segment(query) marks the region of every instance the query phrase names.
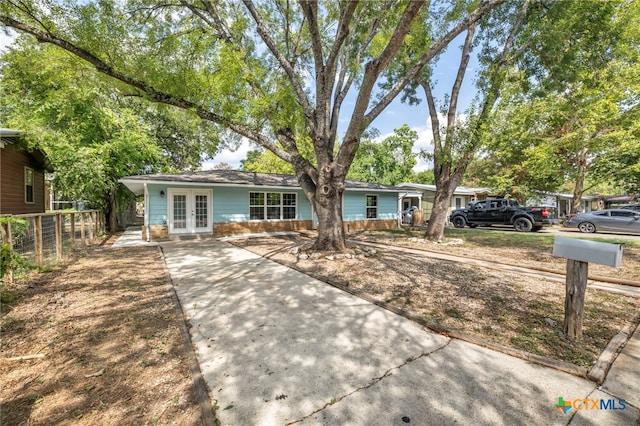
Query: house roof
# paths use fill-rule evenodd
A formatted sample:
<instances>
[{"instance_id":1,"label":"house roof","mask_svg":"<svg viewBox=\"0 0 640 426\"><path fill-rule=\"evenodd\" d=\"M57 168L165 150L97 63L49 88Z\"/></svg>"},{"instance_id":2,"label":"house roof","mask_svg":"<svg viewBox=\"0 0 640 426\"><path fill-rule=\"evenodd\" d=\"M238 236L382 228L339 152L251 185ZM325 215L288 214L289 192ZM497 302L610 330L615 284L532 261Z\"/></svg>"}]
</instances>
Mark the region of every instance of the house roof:
<instances>
[{"instance_id":1,"label":"house roof","mask_svg":"<svg viewBox=\"0 0 640 426\"><path fill-rule=\"evenodd\" d=\"M533 192L540 194L544 196L549 196L569 200L573 199L573 194L565 193L546 192L542 191L533 191ZM588 201L602 198L602 196L600 195L589 195L583 194L581 198L582 200L586 200Z\"/></svg>"},{"instance_id":2,"label":"house roof","mask_svg":"<svg viewBox=\"0 0 640 426\"><path fill-rule=\"evenodd\" d=\"M49 172L53 172L54 170L51 163L49 159L43 151L39 149L25 149L24 151L29 153L31 156L41 168ZM5 128L0 128L0 149L5 147L6 144L11 144L18 139L22 132L18 130L16 130Z\"/></svg>"},{"instance_id":3,"label":"house roof","mask_svg":"<svg viewBox=\"0 0 640 426\"><path fill-rule=\"evenodd\" d=\"M0 128L0 138L4 138L5 137L10 138L14 138L19 136L21 132L20 131L6 128Z\"/></svg>"},{"instance_id":4,"label":"house roof","mask_svg":"<svg viewBox=\"0 0 640 426\"><path fill-rule=\"evenodd\" d=\"M492 191L487 188L474 188L459 186L454 190L454 195L473 195L481 193L491 193ZM436 192L436 186L434 185L419 184L413 183L402 183L398 186L402 187L429 191Z\"/></svg>"},{"instance_id":5,"label":"house roof","mask_svg":"<svg viewBox=\"0 0 640 426\"><path fill-rule=\"evenodd\" d=\"M295 175L274 174L229 170L209 170L207 171L187 172L172 174L154 174L123 177L119 181L125 185L133 192L138 195L144 193L144 184L202 185L235 186L244 186L274 188L301 188ZM346 180L345 185L347 190L390 192L406 192L407 189L374 183Z\"/></svg>"}]
</instances>

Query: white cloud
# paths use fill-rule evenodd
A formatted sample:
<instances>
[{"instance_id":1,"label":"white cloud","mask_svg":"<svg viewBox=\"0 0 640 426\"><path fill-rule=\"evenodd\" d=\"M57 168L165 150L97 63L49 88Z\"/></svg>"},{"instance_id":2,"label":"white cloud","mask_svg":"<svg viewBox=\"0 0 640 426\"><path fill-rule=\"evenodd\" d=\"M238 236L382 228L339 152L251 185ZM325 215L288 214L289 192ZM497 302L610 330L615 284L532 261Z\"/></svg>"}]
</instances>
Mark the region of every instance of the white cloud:
<instances>
[{"instance_id":1,"label":"white cloud","mask_svg":"<svg viewBox=\"0 0 640 426\"><path fill-rule=\"evenodd\" d=\"M247 153L251 150L256 149L254 145L247 139L243 139L239 146L236 150L225 149L219 153L211 160L206 161L202 165L202 170L210 170L220 163L226 163L231 165L235 169L240 168L240 161L245 159L247 157Z\"/></svg>"}]
</instances>

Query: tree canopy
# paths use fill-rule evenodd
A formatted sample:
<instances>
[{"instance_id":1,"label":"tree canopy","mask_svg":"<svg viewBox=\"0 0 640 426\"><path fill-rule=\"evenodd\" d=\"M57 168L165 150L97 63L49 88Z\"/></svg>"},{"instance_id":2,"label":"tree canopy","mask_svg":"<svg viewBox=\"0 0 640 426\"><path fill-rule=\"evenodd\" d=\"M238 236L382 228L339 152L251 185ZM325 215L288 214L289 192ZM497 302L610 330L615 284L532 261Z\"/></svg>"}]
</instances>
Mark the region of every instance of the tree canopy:
<instances>
[{"instance_id":1,"label":"tree canopy","mask_svg":"<svg viewBox=\"0 0 640 426\"><path fill-rule=\"evenodd\" d=\"M150 100L190 110L202 118L251 140L292 165L302 188L313 205L319 220L318 249L345 250L341 209L344 180L358 148L362 133L402 90L411 79L458 35L506 0L433 2L397 0L374 2L340 1L288 1L184 0L172 3L143 0L60 1L5 0L0 7L0 23L33 35L40 41L55 45L76 55L119 82L121 89ZM413 51L407 74L387 88L377 85L384 72L402 48ZM307 137L313 144L313 158L305 158L298 145ZM338 141L338 124L345 115L348 119L342 138ZM349 111L343 111L348 94L354 100ZM428 31L436 22L440 30L437 34ZM420 42L405 43L409 36Z\"/></svg>"},{"instance_id":2,"label":"tree canopy","mask_svg":"<svg viewBox=\"0 0 640 426\"><path fill-rule=\"evenodd\" d=\"M552 191L559 190L573 192L575 211L585 190L618 186L621 190L636 191L635 178L640 170L640 136L638 124L640 109L640 69L639 65L640 40L635 22L640 13L637 2L568 2L560 7L554 5L536 25L535 30L526 40L533 48L527 50L518 64L518 70L508 82L508 94L503 99L491 124L493 129L487 150L473 169L477 175L485 177L487 183L498 190L525 193L531 189Z\"/></svg>"},{"instance_id":3,"label":"tree canopy","mask_svg":"<svg viewBox=\"0 0 640 426\"><path fill-rule=\"evenodd\" d=\"M106 209L114 221L114 198L127 193L119 190L118 179L124 176L157 171L198 168L204 156L214 154L218 144L215 134L202 128L202 121L189 116L188 112L154 108L134 98L122 98L94 70L83 65L77 58L50 46L36 45L30 38L22 38L0 60L0 119L7 126L22 130L27 145L46 151L56 172L53 176L52 187L58 199L83 201L93 207Z\"/></svg>"},{"instance_id":4,"label":"tree canopy","mask_svg":"<svg viewBox=\"0 0 640 426\"><path fill-rule=\"evenodd\" d=\"M394 130L393 134L378 142L368 139L362 140L359 148L347 177L351 179L380 183L388 185L396 185L403 182L411 181L414 175L413 168L417 163L416 156L413 152L413 147L418 138L418 133L404 125Z\"/></svg>"}]
</instances>

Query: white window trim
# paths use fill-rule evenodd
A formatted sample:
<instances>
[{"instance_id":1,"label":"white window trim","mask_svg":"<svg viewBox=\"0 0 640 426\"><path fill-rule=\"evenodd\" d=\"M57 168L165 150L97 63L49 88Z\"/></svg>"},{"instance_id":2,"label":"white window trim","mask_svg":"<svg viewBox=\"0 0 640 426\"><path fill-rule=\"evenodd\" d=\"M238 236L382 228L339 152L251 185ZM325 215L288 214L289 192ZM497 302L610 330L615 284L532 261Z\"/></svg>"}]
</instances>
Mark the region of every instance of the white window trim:
<instances>
[{"instance_id":1,"label":"white window trim","mask_svg":"<svg viewBox=\"0 0 640 426\"><path fill-rule=\"evenodd\" d=\"M292 221L298 220L299 208L299 200L298 193L294 192L266 191L249 191L248 204L249 222L269 222ZM260 193L264 194L264 204L260 205L251 205L251 193ZM251 207L262 207L263 209L264 219L251 219ZM280 207L280 218L276 219L267 219L268 214L267 209L269 207ZM269 205L267 202L268 196L266 195L271 193L280 194L280 205ZM295 207L295 214L294 218L283 219L283 211L284 207ZM283 205L284 195L293 195L295 198L295 205Z\"/></svg>"},{"instance_id":2,"label":"white window trim","mask_svg":"<svg viewBox=\"0 0 640 426\"><path fill-rule=\"evenodd\" d=\"M24 200L25 204L35 204L35 172L32 168L25 166L24 169L24 178L23 182L24 192ZM32 201L28 201L27 196L27 171L31 171L31 189Z\"/></svg>"},{"instance_id":3,"label":"white window trim","mask_svg":"<svg viewBox=\"0 0 640 426\"><path fill-rule=\"evenodd\" d=\"M370 220L379 219L379 195L377 194L366 194L365 197L365 220ZM376 202L376 206L368 206L367 204L367 200L370 196L375 198ZM372 218L368 217L367 213L369 209L375 209L375 217Z\"/></svg>"}]
</instances>

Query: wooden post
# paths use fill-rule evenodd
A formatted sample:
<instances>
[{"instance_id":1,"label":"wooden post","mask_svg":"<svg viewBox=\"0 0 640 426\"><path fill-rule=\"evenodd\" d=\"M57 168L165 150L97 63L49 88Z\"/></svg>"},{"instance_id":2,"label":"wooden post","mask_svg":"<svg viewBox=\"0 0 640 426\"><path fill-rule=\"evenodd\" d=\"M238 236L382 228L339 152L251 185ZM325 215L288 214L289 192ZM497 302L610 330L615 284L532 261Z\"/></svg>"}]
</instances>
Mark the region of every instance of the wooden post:
<instances>
[{"instance_id":1,"label":"wooden post","mask_svg":"<svg viewBox=\"0 0 640 426\"><path fill-rule=\"evenodd\" d=\"M62 222L63 218L61 213L55 213L55 230L56 252L56 257L57 261L61 261L63 257L63 231Z\"/></svg>"},{"instance_id":2,"label":"wooden post","mask_svg":"<svg viewBox=\"0 0 640 426\"><path fill-rule=\"evenodd\" d=\"M81 229L81 242L83 247L87 246L86 245L85 234L85 213L83 212L81 212L81 225L80 223Z\"/></svg>"},{"instance_id":3,"label":"wooden post","mask_svg":"<svg viewBox=\"0 0 640 426\"><path fill-rule=\"evenodd\" d=\"M92 243L93 243L95 237L94 228L95 223L94 218L94 212L89 212L89 242Z\"/></svg>"},{"instance_id":4,"label":"wooden post","mask_svg":"<svg viewBox=\"0 0 640 426\"><path fill-rule=\"evenodd\" d=\"M565 313L563 329L565 336L571 341L582 338L582 326L585 296L587 283L588 271L588 263L583 261L567 259L566 278L566 286Z\"/></svg>"},{"instance_id":5,"label":"wooden post","mask_svg":"<svg viewBox=\"0 0 640 426\"><path fill-rule=\"evenodd\" d=\"M76 246L76 238L75 217L75 213L71 213L70 216L70 225L71 241L72 249L75 250Z\"/></svg>"},{"instance_id":6,"label":"wooden post","mask_svg":"<svg viewBox=\"0 0 640 426\"><path fill-rule=\"evenodd\" d=\"M34 238L35 260L37 266L42 266L43 262L43 249L42 220L42 216L38 215L33 217L34 223Z\"/></svg>"},{"instance_id":7,"label":"wooden post","mask_svg":"<svg viewBox=\"0 0 640 426\"><path fill-rule=\"evenodd\" d=\"M11 223L12 222L8 221L0 226L0 230L2 234L2 241L8 244L11 251L13 251L13 245L11 227ZM13 269L9 268L6 272L4 277L5 283L9 284L13 284L13 277L14 279Z\"/></svg>"},{"instance_id":8,"label":"wooden post","mask_svg":"<svg viewBox=\"0 0 640 426\"><path fill-rule=\"evenodd\" d=\"M92 241L96 238L98 238L98 222L97 218L96 213L95 211L89 213L89 219L91 222L91 241Z\"/></svg>"}]
</instances>

